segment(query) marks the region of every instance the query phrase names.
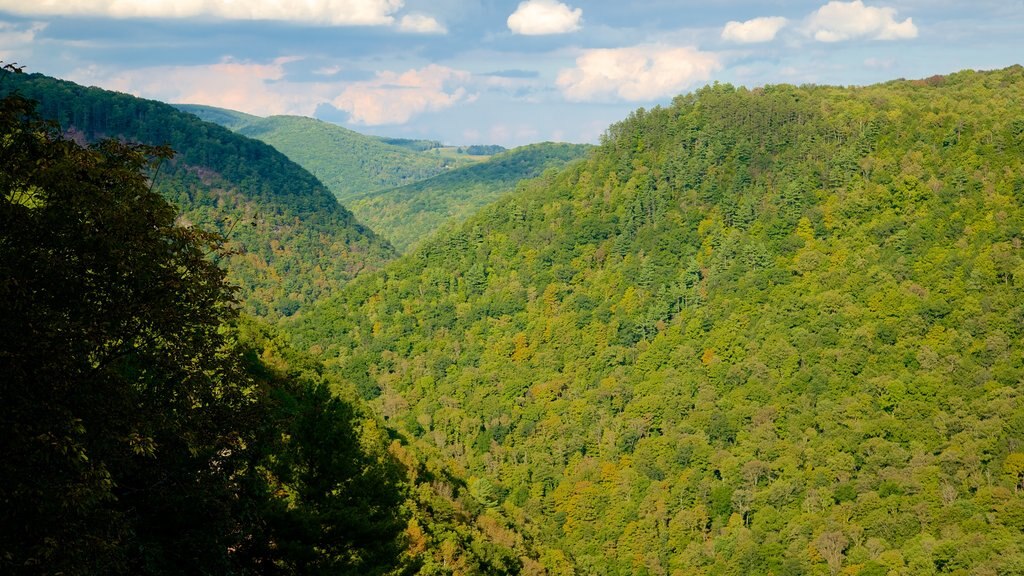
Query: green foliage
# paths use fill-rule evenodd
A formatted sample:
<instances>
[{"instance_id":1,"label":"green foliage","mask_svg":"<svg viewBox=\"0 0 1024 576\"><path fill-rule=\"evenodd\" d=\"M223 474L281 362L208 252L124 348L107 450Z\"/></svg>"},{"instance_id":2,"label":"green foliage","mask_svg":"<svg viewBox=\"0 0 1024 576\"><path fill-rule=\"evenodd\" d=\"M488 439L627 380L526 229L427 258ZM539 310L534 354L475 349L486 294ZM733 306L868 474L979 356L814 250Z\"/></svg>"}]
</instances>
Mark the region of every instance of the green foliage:
<instances>
[{"instance_id":1,"label":"green foliage","mask_svg":"<svg viewBox=\"0 0 1024 576\"><path fill-rule=\"evenodd\" d=\"M174 107L180 110L194 115L207 122L220 125L233 131L235 131L251 123L256 122L263 118L237 111L219 108L211 106L188 104L173 104Z\"/></svg>"},{"instance_id":2,"label":"green foliage","mask_svg":"<svg viewBox=\"0 0 1024 576\"><path fill-rule=\"evenodd\" d=\"M14 95L0 99L0 311L0 405L0 449L5 457L0 489L0 570L5 574L383 574L399 564L404 523L400 477L381 437L375 442L351 404L329 396L314 361L289 364L286 355L268 355L268 338L258 339L237 327L234 292L210 258L223 249L218 236L176 224L176 210L155 192L146 175L172 151L106 139L87 148L63 138L58 125L38 120L30 100Z\"/></svg>"},{"instance_id":3,"label":"green foliage","mask_svg":"<svg viewBox=\"0 0 1024 576\"><path fill-rule=\"evenodd\" d=\"M362 414L355 404L332 393L339 383L325 374L320 363L292 349L287 340L265 324L244 318L234 334L243 353L247 372L252 375L260 391L260 426L248 454L251 475L247 478L256 494L272 495L261 502L259 533L236 552L251 565L272 565L282 574L386 574L409 561L403 558L404 534L408 518L403 468L388 452L389 440L376 421Z\"/></svg>"},{"instance_id":4,"label":"green foliage","mask_svg":"<svg viewBox=\"0 0 1024 576\"><path fill-rule=\"evenodd\" d=\"M754 90L715 85L676 99L670 107L640 110L613 127L588 159L528 183L451 229L427 240L382 271L362 278L287 324L299 344L311 347L341 374L355 366L375 384L372 404L423 461L465 472L472 501L507 519L539 549L535 560L552 573L621 574L1015 573L1021 564L1019 461L1024 439L1022 403L1024 300L1018 284L1024 271L1024 133L1018 127L1024 68L963 73L926 81L901 81L861 88L770 86Z\"/></svg>"},{"instance_id":5,"label":"green foliage","mask_svg":"<svg viewBox=\"0 0 1024 576\"><path fill-rule=\"evenodd\" d=\"M445 147L441 142L430 140L420 140L400 138L382 137L375 137L386 144L402 147L419 152L423 152L436 149Z\"/></svg>"},{"instance_id":6,"label":"green foliage","mask_svg":"<svg viewBox=\"0 0 1024 576\"><path fill-rule=\"evenodd\" d=\"M499 154L506 151L507 149L498 145L469 145L471 146L459 147L457 152L477 156L489 156Z\"/></svg>"},{"instance_id":7,"label":"green foliage","mask_svg":"<svg viewBox=\"0 0 1024 576\"><path fill-rule=\"evenodd\" d=\"M391 248L353 218L317 179L268 145L236 135L225 128L201 121L166 104L79 85L35 74L16 76L0 86L0 94L15 90L39 102L39 114L60 124L69 136L88 143L106 137L154 145L169 145L177 151L173 159L161 165L156 190L182 209L181 223L215 230L227 238L226 259L230 281L240 287L240 297L250 311L270 319L291 314L303 303L311 303L321 295L335 290L363 269L376 267L391 256Z\"/></svg>"},{"instance_id":8,"label":"green foliage","mask_svg":"<svg viewBox=\"0 0 1024 576\"><path fill-rule=\"evenodd\" d=\"M290 116L253 117L232 111L206 107L179 105L180 109L193 113L205 120L221 124L242 135L262 141L272 146L314 175L328 187L338 200L347 205L354 196L377 190L409 184L444 172L449 169L470 163L468 159L435 154L440 143L414 140L385 139L364 135L331 123L306 117Z\"/></svg>"},{"instance_id":9,"label":"green foliage","mask_svg":"<svg viewBox=\"0 0 1024 576\"><path fill-rule=\"evenodd\" d=\"M590 147L583 145L545 143L526 146L496 155L481 163L454 169L440 175L403 187L354 195L347 204L361 220L388 238L399 252L403 252L434 233L443 226L456 226L485 205L513 191L521 180L537 177L547 169L558 168L583 156Z\"/></svg>"}]
</instances>

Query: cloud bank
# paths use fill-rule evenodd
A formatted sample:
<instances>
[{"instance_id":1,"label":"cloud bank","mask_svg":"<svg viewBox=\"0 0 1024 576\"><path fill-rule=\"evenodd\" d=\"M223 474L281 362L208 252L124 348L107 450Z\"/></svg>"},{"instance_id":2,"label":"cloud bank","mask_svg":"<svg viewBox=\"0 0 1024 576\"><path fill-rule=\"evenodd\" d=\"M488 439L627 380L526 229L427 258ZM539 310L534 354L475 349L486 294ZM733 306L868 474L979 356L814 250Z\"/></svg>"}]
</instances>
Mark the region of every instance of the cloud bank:
<instances>
[{"instance_id":1,"label":"cloud bank","mask_svg":"<svg viewBox=\"0 0 1024 576\"><path fill-rule=\"evenodd\" d=\"M287 21L344 26L366 26L389 25L395 22L394 14L404 6L404 0L72 0L0 0L0 10L24 16L94 16L116 18L176 18L211 17L233 20L266 20Z\"/></svg>"},{"instance_id":2,"label":"cloud bank","mask_svg":"<svg viewBox=\"0 0 1024 576\"><path fill-rule=\"evenodd\" d=\"M472 102L477 96L468 93L465 86L471 79L471 75L467 72L432 64L418 70L414 69L401 73L388 71L378 72L376 79L349 84L331 103L335 108L349 113L351 123L370 126L406 123L414 116L424 112L443 110L461 102Z\"/></svg>"},{"instance_id":3,"label":"cloud bank","mask_svg":"<svg viewBox=\"0 0 1024 576\"><path fill-rule=\"evenodd\" d=\"M507 18L507 26L512 32L522 35L543 35L562 34L577 31L581 28L582 9L572 7L554 0L527 0L519 4L516 11Z\"/></svg>"},{"instance_id":4,"label":"cloud bank","mask_svg":"<svg viewBox=\"0 0 1024 576\"><path fill-rule=\"evenodd\" d=\"M706 81L723 66L717 55L700 51L692 47L677 47L657 45L643 45L632 47L586 50L577 58L575 68L561 70L556 82L566 99L573 101L615 100L638 101L649 101L678 94L697 83Z\"/></svg>"},{"instance_id":5,"label":"cloud bank","mask_svg":"<svg viewBox=\"0 0 1024 576\"><path fill-rule=\"evenodd\" d=\"M46 28L47 24L38 22L18 24L8 22L0 21L0 59L7 61L12 58L14 50L21 50L30 47L35 40L37 34Z\"/></svg>"},{"instance_id":6,"label":"cloud bank","mask_svg":"<svg viewBox=\"0 0 1024 576\"><path fill-rule=\"evenodd\" d=\"M445 26L432 17L427 15L416 13L410 13L402 17L398 26L399 30L406 32L424 34L446 34L447 30Z\"/></svg>"},{"instance_id":7,"label":"cloud bank","mask_svg":"<svg viewBox=\"0 0 1024 576\"><path fill-rule=\"evenodd\" d=\"M887 7L880 8L867 6L860 0L845 2L833 0L810 15L807 21L807 31L816 40L823 42L836 42L861 38L880 40L893 40L917 38L918 30L910 18L896 22L896 9Z\"/></svg>"},{"instance_id":8,"label":"cloud bank","mask_svg":"<svg viewBox=\"0 0 1024 576\"><path fill-rule=\"evenodd\" d=\"M442 110L460 103L473 102L477 95L471 91L474 80L471 73L434 64L403 72L381 71L371 80L347 82L330 78L342 70L339 66L317 69L314 74L325 79L314 82L288 81L285 65L301 58L283 57L267 63L254 63L227 58L210 65L153 67L116 72L93 68L79 70L70 76L71 80L88 85L93 84L139 96L177 103L202 104L236 110L260 116L287 114L313 116L318 106L326 102L349 115L350 123L367 126L404 124L419 114Z\"/></svg>"},{"instance_id":9,"label":"cloud bank","mask_svg":"<svg viewBox=\"0 0 1024 576\"><path fill-rule=\"evenodd\" d=\"M167 66L143 68L111 73L97 68L81 69L72 74L69 79L87 85L93 84L143 97L152 98L168 102L203 104L236 110L257 115L289 114L312 115L315 111L317 103L326 100L331 92L328 84L306 83L299 85L285 81L285 65L297 58L278 58L269 63L255 63L226 58L215 64L188 66Z\"/></svg>"},{"instance_id":10,"label":"cloud bank","mask_svg":"<svg viewBox=\"0 0 1024 576\"><path fill-rule=\"evenodd\" d=\"M739 43L757 43L768 42L774 39L777 34L787 23L787 19L782 17L760 17L743 22L731 21L726 24L721 34L721 39Z\"/></svg>"}]
</instances>

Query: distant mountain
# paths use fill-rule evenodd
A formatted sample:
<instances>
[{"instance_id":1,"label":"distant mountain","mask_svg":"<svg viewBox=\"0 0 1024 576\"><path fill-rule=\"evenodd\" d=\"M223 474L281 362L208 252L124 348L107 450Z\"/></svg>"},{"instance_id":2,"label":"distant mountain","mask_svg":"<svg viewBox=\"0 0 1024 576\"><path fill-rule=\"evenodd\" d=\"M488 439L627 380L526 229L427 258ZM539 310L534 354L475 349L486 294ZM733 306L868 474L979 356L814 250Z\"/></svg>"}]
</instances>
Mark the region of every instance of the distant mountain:
<instances>
[{"instance_id":1,"label":"distant mountain","mask_svg":"<svg viewBox=\"0 0 1024 576\"><path fill-rule=\"evenodd\" d=\"M231 130L235 131L247 125L264 120L261 117L237 111L210 106L200 105L191 105L171 104L176 108L182 111L190 113L205 121L221 125Z\"/></svg>"},{"instance_id":2,"label":"distant mountain","mask_svg":"<svg viewBox=\"0 0 1024 576\"><path fill-rule=\"evenodd\" d=\"M243 135L266 142L308 170L323 182L344 205L353 197L369 192L413 183L475 161L474 157L441 150L440 143L431 141L396 139L386 139L364 135L328 122L300 116L275 116L260 118L233 111L204 106L176 105L179 109L195 114L205 120L220 124Z\"/></svg>"},{"instance_id":3,"label":"distant mountain","mask_svg":"<svg viewBox=\"0 0 1024 576\"><path fill-rule=\"evenodd\" d=\"M480 163L455 169L422 181L399 188L376 191L352 197L346 204L361 220L390 240L399 252L404 252L411 246L428 237L442 226L461 222L483 206L512 191L520 181L538 176L548 169L562 167L567 163L582 157L591 147L586 145L542 143L522 147L497 154Z\"/></svg>"},{"instance_id":4,"label":"distant mountain","mask_svg":"<svg viewBox=\"0 0 1024 576\"><path fill-rule=\"evenodd\" d=\"M1019 574L1024 572L1024 258L1024 67L972 72L863 87L773 86L751 89L716 84L676 98L670 106L638 111L608 130L600 146L582 161L527 183L450 230L444 230L377 273L365 275L285 324L297 340L331 360L423 458L461 472L478 506L503 514L543 547L533 573L571 574Z\"/></svg>"},{"instance_id":5,"label":"distant mountain","mask_svg":"<svg viewBox=\"0 0 1024 576\"><path fill-rule=\"evenodd\" d=\"M393 255L391 247L357 222L318 179L274 148L183 112L167 104L33 74L7 76L0 89L4 93L15 90L39 102L41 116L58 121L72 136L87 141L115 138L155 145L170 144L178 155L155 176L156 188L182 209L182 219L225 234L234 253L228 259L229 278L241 288L241 297L255 313L272 318L293 313L300 304L310 302L327 292L334 291L365 268L375 268ZM236 112L238 122L247 119Z\"/></svg>"}]
</instances>

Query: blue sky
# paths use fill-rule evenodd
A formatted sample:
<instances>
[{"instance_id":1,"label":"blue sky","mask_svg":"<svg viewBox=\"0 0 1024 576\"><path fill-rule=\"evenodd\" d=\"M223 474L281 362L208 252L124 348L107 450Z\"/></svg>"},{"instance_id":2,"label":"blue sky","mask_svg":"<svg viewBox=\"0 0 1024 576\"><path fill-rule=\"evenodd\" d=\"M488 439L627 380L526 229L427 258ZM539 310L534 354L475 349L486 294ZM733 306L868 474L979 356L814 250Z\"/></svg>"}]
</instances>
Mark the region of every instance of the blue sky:
<instances>
[{"instance_id":1,"label":"blue sky","mask_svg":"<svg viewBox=\"0 0 1024 576\"><path fill-rule=\"evenodd\" d=\"M29 70L160 100L215 105L259 115L296 114L319 117L365 133L436 139L453 144L495 143L509 146L545 140L594 142L610 124L637 108L669 103L673 96L715 81L751 86L780 83L865 84L901 77L916 78L960 70L999 68L1024 61L1024 0L983 0L723 1L395 0L0 0L0 60L26 65Z\"/></svg>"}]
</instances>

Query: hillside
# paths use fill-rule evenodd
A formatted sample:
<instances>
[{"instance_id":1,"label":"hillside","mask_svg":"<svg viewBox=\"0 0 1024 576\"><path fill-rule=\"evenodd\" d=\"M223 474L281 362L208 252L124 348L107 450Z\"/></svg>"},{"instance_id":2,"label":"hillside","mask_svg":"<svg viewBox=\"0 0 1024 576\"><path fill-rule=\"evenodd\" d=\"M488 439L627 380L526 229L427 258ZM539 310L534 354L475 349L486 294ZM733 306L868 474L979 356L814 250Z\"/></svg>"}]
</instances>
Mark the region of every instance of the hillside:
<instances>
[{"instance_id":1,"label":"hillside","mask_svg":"<svg viewBox=\"0 0 1024 576\"><path fill-rule=\"evenodd\" d=\"M289 324L297 339L350 379L422 457L462 471L478 504L515 521L522 532L547 546L539 561L554 574L1017 574L1024 570L1024 312L1022 235L1024 230L1024 67L991 72L971 72L857 88L772 86L751 90L716 84L614 125L588 159L530 183L375 274L365 276Z\"/></svg>"},{"instance_id":2,"label":"hillside","mask_svg":"<svg viewBox=\"0 0 1024 576\"><path fill-rule=\"evenodd\" d=\"M231 130L235 131L249 124L263 120L261 117L237 111L210 106L200 105L173 104L171 105L180 110L194 115L205 121L220 125Z\"/></svg>"},{"instance_id":3,"label":"hillside","mask_svg":"<svg viewBox=\"0 0 1024 576\"><path fill-rule=\"evenodd\" d=\"M243 135L260 140L272 146L319 178L344 205L354 196L371 191L405 185L439 174L451 168L474 162L471 157L443 153L437 148L425 149L424 141L400 140L390 144L384 139L364 135L328 122L300 116L274 116L262 118L210 107L189 105L176 105L180 109L195 114L204 120L219 123Z\"/></svg>"},{"instance_id":4,"label":"hillside","mask_svg":"<svg viewBox=\"0 0 1024 576\"><path fill-rule=\"evenodd\" d=\"M210 233L178 225L178 210L155 191L149 179L150 157L164 151L110 139L89 148L69 140L58 126L35 115L35 103L15 94L0 98L0 367L0 450L4 455L0 503L0 572L6 576L36 576L40 574L166 576L185 574L263 575L308 573L381 574L401 567L408 516L399 464L387 455L388 438L375 419L366 417L360 406L332 396L318 366L287 349L271 329L240 314L223 270L212 259L220 244ZM0 75L20 74L20 67L0 63Z\"/></svg>"},{"instance_id":5,"label":"hillside","mask_svg":"<svg viewBox=\"0 0 1024 576\"><path fill-rule=\"evenodd\" d=\"M160 167L154 182L159 193L182 208L182 220L223 233L233 254L228 257L229 281L241 287L240 297L254 313L272 318L293 313L298 306L336 289L364 269L377 267L391 256L392 248L357 221L314 176L268 145L234 133L165 104L33 74L9 76L1 87L3 92L17 91L39 102L39 113L45 118L56 120L70 134L83 142L112 137L152 145L170 145L177 153L174 160Z\"/></svg>"},{"instance_id":6,"label":"hillside","mask_svg":"<svg viewBox=\"0 0 1024 576\"><path fill-rule=\"evenodd\" d=\"M547 169L560 167L583 156L590 147L585 145L542 143L522 147L499 153L482 162L454 169L428 179L402 187L357 195L348 200L347 205L360 220L381 233L401 252L437 231L443 225L453 225L461 222L483 206L514 190L519 181L540 176Z\"/></svg>"},{"instance_id":7,"label":"hillside","mask_svg":"<svg viewBox=\"0 0 1024 576\"><path fill-rule=\"evenodd\" d=\"M0 574L70 574L358 574L515 573L535 555L530 543L468 497L463 479L412 454L352 392L350 385L306 354L298 353L274 327L238 311L233 287L216 260L227 255L217 236L183 223L178 211L151 184L155 158L170 154L167 149L108 139L86 148L54 122L39 119L34 101L12 93L0 99L0 290L0 406L0 444L6 459L0 494ZM0 74L20 74L18 66L2 65Z\"/></svg>"}]
</instances>

